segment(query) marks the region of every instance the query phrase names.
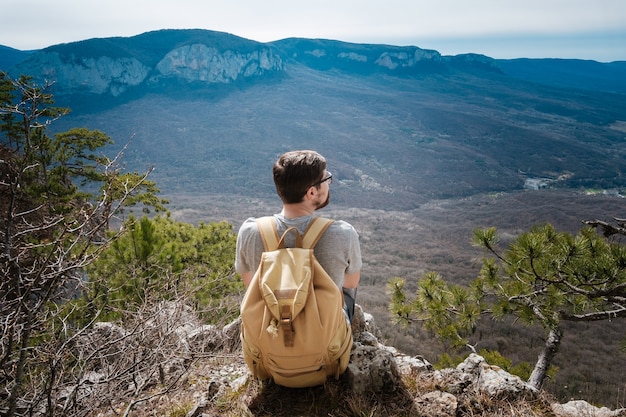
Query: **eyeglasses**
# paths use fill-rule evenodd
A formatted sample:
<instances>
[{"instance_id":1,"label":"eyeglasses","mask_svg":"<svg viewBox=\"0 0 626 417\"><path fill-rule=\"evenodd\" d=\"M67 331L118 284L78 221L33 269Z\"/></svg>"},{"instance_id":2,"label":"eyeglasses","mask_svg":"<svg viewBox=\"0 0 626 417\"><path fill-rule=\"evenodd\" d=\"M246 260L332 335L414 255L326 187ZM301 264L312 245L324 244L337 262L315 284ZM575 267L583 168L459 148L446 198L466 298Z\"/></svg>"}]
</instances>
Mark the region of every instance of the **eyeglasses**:
<instances>
[{"instance_id":1,"label":"eyeglasses","mask_svg":"<svg viewBox=\"0 0 626 417\"><path fill-rule=\"evenodd\" d=\"M320 181L316 183L315 183L311 186L316 186L320 185L325 182L328 181L329 185L332 183L333 174L329 171L327 171L327 176Z\"/></svg>"}]
</instances>

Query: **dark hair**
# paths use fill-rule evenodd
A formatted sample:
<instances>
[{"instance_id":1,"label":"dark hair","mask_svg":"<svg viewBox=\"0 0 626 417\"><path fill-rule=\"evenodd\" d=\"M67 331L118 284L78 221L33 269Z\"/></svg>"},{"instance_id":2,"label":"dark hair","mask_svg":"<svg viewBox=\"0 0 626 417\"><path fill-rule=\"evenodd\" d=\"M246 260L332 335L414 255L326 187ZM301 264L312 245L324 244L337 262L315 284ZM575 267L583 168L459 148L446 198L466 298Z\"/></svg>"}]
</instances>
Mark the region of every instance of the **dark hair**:
<instances>
[{"instance_id":1,"label":"dark hair","mask_svg":"<svg viewBox=\"0 0 626 417\"><path fill-rule=\"evenodd\" d=\"M326 166L326 161L324 157L315 151L307 150L302 150L298 151L292 151L282 154L275 163L273 169L273 177L277 192L283 203L290 204L301 203L308 189L313 185L322 180Z\"/></svg>"}]
</instances>

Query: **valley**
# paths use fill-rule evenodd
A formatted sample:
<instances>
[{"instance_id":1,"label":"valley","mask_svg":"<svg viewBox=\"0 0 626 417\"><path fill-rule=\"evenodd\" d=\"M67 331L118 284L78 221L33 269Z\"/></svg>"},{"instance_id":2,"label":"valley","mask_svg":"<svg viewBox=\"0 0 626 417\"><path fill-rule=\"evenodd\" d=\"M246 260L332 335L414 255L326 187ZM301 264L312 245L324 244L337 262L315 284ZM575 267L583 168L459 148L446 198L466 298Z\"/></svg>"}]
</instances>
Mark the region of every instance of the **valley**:
<instances>
[{"instance_id":1,"label":"valley","mask_svg":"<svg viewBox=\"0 0 626 417\"><path fill-rule=\"evenodd\" d=\"M556 186L566 189L621 189L626 168L626 150L623 132L612 127L617 120L626 119L626 108L621 95L556 89L511 79L497 73L479 74L465 73L407 78L379 75L365 76L334 71L321 72L292 63L285 79L248 86L221 94L201 89L170 95L149 94L101 111L87 111L79 106L75 112L55 122L54 129L60 131L76 126L86 126L106 132L116 143L108 152L116 152L129 142L124 157L128 169L142 171L151 166L155 168L152 178L164 193L219 194L224 192L261 198L273 192L273 184L265 174L277 155L289 149L312 148L326 156L337 178L334 201L341 205L375 209L411 210L428 201L523 189L527 178L563 179Z\"/></svg>"}]
</instances>

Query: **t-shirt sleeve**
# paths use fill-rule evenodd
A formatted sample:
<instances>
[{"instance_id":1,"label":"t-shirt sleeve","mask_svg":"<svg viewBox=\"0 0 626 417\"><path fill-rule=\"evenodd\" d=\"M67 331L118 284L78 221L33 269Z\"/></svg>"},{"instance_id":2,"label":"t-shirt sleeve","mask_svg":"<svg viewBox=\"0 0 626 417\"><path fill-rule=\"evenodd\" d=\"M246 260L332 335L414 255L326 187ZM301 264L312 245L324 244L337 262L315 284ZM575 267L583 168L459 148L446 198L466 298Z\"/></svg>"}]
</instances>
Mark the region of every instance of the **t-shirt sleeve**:
<instances>
[{"instance_id":1,"label":"t-shirt sleeve","mask_svg":"<svg viewBox=\"0 0 626 417\"><path fill-rule=\"evenodd\" d=\"M354 228L350 224L350 243L349 247L348 260L349 264L346 270L346 274L352 274L357 272L361 270L362 266L362 260L360 247L359 238L358 234Z\"/></svg>"},{"instance_id":2,"label":"t-shirt sleeve","mask_svg":"<svg viewBox=\"0 0 626 417\"><path fill-rule=\"evenodd\" d=\"M330 240L325 240L324 251L325 259L330 259L330 265L335 274L341 273L341 277L337 277L338 282L343 282L343 275L348 274L353 274L361 270L362 266L362 260L358 233L350 223L338 219L331 227L331 236ZM341 267L340 271L334 268L337 267Z\"/></svg>"},{"instance_id":3,"label":"t-shirt sleeve","mask_svg":"<svg viewBox=\"0 0 626 417\"><path fill-rule=\"evenodd\" d=\"M255 218L249 218L243 223L238 232L236 244L235 271L241 274L252 271L255 271L258 265L255 262L255 258L257 241L255 237L257 228Z\"/></svg>"}]
</instances>

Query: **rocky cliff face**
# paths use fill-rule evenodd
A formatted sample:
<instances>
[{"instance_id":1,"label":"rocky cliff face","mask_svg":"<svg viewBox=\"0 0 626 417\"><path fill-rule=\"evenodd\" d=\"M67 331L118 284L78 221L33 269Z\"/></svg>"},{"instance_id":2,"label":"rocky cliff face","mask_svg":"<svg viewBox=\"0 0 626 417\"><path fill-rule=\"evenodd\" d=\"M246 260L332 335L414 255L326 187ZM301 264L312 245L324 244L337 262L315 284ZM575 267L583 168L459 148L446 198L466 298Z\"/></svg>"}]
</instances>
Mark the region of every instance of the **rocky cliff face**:
<instances>
[{"instance_id":1,"label":"rocky cliff face","mask_svg":"<svg viewBox=\"0 0 626 417\"><path fill-rule=\"evenodd\" d=\"M419 49L415 49L411 54L409 51L393 52L384 52L375 62L377 65L391 69L395 69L398 67L413 67L424 61L435 62L437 63L441 61L441 55L436 51L432 51Z\"/></svg>"},{"instance_id":2,"label":"rocky cliff face","mask_svg":"<svg viewBox=\"0 0 626 417\"><path fill-rule=\"evenodd\" d=\"M274 42L275 46L282 52L284 56L316 69L328 69L332 68L360 73L370 73L381 72L397 74L412 74L426 71L431 72L438 72L451 62L435 50L424 49L414 46L375 45L371 44L357 44L337 41L291 38Z\"/></svg>"},{"instance_id":3,"label":"rocky cliff face","mask_svg":"<svg viewBox=\"0 0 626 417\"><path fill-rule=\"evenodd\" d=\"M201 43L194 43L174 48L158 59L156 66L134 56L91 56L47 50L40 51L11 71L14 75L21 74L34 75L36 79L54 82L60 94L105 94L118 97L133 87L144 85L154 85L166 79L190 83L215 84L228 84L245 78L260 77L270 73L280 73L283 69L282 58L271 48L260 43L256 50L242 52L234 49L219 49L215 46Z\"/></svg>"},{"instance_id":4,"label":"rocky cliff face","mask_svg":"<svg viewBox=\"0 0 626 417\"><path fill-rule=\"evenodd\" d=\"M56 52L49 52L43 51L36 54L22 65L19 66L21 72L27 74L40 74L39 77L57 84L58 88L66 94L76 93L109 94L113 96L118 96L124 92L130 87L140 85L152 70L135 58L115 58L104 56L96 58L83 58L75 56L63 56Z\"/></svg>"},{"instance_id":5,"label":"rocky cliff face","mask_svg":"<svg viewBox=\"0 0 626 417\"><path fill-rule=\"evenodd\" d=\"M222 52L213 47L201 44L194 44L181 47L171 51L157 64L156 69L158 74L155 78L173 76L190 82L223 83L230 83L242 77L257 77L269 72L279 72L283 70L282 59L268 48L261 48L253 52L244 54L229 50Z\"/></svg>"}]
</instances>

